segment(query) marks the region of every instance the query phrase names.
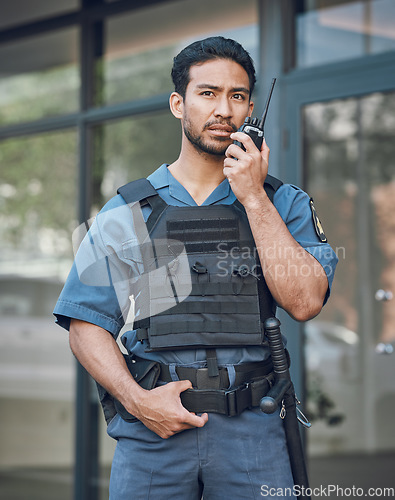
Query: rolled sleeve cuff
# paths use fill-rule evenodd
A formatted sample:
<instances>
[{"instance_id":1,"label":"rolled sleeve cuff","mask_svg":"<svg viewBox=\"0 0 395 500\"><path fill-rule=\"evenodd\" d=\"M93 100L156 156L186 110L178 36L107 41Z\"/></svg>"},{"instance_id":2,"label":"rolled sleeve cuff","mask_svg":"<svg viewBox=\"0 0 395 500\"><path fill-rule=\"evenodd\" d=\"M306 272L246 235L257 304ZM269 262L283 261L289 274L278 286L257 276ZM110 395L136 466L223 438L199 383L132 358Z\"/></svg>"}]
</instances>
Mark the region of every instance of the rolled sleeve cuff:
<instances>
[{"instance_id":1,"label":"rolled sleeve cuff","mask_svg":"<svg viewBox=\"0 0 395 500\"><path fill-rule=\"evenodd\" d=\"M56 318L56 323L67 330L69 331L71 319L77 319L94 324L108 331L115 336L117 336L123 325L123 323L116 321L112 318L92 309L75 303L62 300L59 300L53 313Z\"/></svg>"}]
</instances>

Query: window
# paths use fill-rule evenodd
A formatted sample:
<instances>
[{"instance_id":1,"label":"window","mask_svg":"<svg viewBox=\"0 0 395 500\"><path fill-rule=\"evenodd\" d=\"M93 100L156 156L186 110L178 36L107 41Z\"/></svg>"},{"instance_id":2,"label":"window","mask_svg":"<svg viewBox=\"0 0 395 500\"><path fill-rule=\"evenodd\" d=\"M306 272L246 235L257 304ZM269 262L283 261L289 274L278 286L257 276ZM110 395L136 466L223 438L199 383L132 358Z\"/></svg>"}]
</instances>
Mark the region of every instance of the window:
<instances>
[{"instance_id":1,"label":"window","mask_svg":"<svg viewBox=\"0 0 395 500\"><path fill-rule=\"evenodd\" d=\"M48 0L34 0L34 3L30 0L15 0L12 2L8 2L6 8L4 7L2 10L0 18L0 29L2 29L52 16L65 13L77 8L79 5L79 0L56 0L56 2Z\"/></svg>"},{"instance_id":2,"label":"window","mask_svg":"<svg viewBox=\"0 0 395 500\"><path fill-rule=\"evenodd\" d=\"M78 105L80 81L78 69L78 31L75 27L33 37L19 41L2 44L0 52L0 127L10 123L22 122L60 115L77 111Z\"/></svg>"},{"instance_id":3,"label":"window","mask_svg":"<svg viewBox=\"0 0 395 500\"><path fill-rule=\"evenodd\" d=\"M172 91L172 84L170 74L173 57L185 46L197 39L213 35L220 35L232 37L241 43L258 63L258 37L256 3L250 0L243 2L243 8L236 0L211 2L207 0L197 2L188 0L183 2L166 2L161 5L114 17L109 19L106 26L106 45L102 61L98 63L98 77L103 79L103 103L112 103L162 94Z\"/></svg>"},{"instance_id":4,"label":"window","mask_svg":"<svg viewBox=\"0 0 395 500\"><path fill-rule=\"evenodd\" d=\"M395 21L395 3L391 0L361 0L357 1L343 0L338 1L326 0L307 0L303 12L296 17L297 58L297 67L315 66L348 59L395 50L395 32L393 28Z\"/></svg>"},{"instance_id":5,"label":"window","mask_svg":"<svg viewBox=\"0 0 395 500\"><path fill-rule=\"evenodd\" d=\"M56 479L58 471L65 470L70 474L73 461L74 385L74 359L68 347L68 335L61 333L53 321L52 311L73 257L69 233L76 223L76 166L77 136L75 130L64 131L6 140L0 143L1 170L0 181L1 214L0 219L0 403L2 410L0 472L3 495L7 498L48 498L48 492L52 492L52 498L70 499L71 484ZM14 496L17 490L21 496Z\"/></svg>"}]
</instances>

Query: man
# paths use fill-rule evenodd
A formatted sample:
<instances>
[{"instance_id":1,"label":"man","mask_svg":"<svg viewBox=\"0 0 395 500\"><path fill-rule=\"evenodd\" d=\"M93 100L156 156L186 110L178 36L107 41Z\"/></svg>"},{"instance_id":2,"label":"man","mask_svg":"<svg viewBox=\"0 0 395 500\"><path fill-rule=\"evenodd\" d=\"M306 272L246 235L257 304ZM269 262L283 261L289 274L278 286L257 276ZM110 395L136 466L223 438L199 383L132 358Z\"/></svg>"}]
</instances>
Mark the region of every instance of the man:
<instances>
[{"instance_id":1,"label":"man","mask_svg":"<svg viewBox=\"0 0 395 500\"><path fill-rule=\"evenodd\" d=\"M69 328L71 350L104 390L99 391L109 421L108 434L118 441L112 466L109 498L117 499L164 498L189 499L258 498L262 488L291 488L293 484L282 424L278 414L264 415L257 407L257 398L263 396L262 389L249 393L253 406L231 410L221 408L227 391L240 387L246 390L267 382L269 351L261 336L263 319L273 314L276 303L297 320L304 321L317 315L328 297L336 261L335 255L314 226L309 197L298 188L267 178L269 149L264 141L260 152L246 134L237 131L254 107L251 98L256 75L249 55L237 42L217 36L188 45L174 60L172 75L176 90L170 95L170 110L182 125L182 143L179 158L171 165L164 164L148 178L150 183L132 184L130 200L127 193L113 198L97 217L81 248L54 312L60 325ZM134 328L123 335L122 342L134 359L123 356L115 341L128 313L130 294L136 299ZM159 368L161 373L153 378L156 387L145 388L136 382ZM100 284L99 274L108 275ZM199 391L210 394L199 399ZM232 142L239 141L245 150Z\"/></svg>"}]
</instances>

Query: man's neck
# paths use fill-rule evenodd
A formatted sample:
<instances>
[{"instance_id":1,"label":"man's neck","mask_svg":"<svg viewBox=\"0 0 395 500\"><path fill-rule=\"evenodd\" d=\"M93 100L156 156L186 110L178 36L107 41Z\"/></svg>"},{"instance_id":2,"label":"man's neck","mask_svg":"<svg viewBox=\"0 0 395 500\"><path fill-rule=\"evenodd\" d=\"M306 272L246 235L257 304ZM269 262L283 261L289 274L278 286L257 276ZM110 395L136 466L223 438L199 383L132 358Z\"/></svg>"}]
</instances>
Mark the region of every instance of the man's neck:
<instances>
[{"instance_id":1,"label":"man's neck","mask_svg":"<svg viewBox=\"0 0 395 500\"><path fill-rule=\"evenodd\" d=\"M181 183L198 205L201 205L215 189L225 178L223 171L223 166L224 156L218 155L211 155L204 153L200 153L183 148L178 159L168 167L172 175Z\"/></svg>"}]
</instances>

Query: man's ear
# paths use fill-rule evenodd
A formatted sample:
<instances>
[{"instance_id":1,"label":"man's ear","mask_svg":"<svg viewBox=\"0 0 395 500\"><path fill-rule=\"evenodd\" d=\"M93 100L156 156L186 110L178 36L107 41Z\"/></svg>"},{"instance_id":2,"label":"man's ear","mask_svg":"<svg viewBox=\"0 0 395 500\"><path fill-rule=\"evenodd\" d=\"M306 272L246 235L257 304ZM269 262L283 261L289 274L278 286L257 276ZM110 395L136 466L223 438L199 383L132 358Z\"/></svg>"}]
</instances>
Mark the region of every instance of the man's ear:
<instances>
[{"instance_id":1,"label":"man's ear","mask_svg":"<svg viewBox=\"0 0 395 500\"><path fill-rule=\"evenodd\" d=\"M183 116L183 108L184 100L182 96L178 93L177 92L173 92L170 96L169 101L170 109L172 113L176 118L181 119Z\"/></svg>"},{"instance_id":2,"label":"man's ear","mask_svg":"<svg viewBox=\"0 0 395 500\"><path fill-rule=\"evenodd\" d=\"M250 100L249 105L249 110L247 116L250 117L251 117L253 111L254 105L253 101Z\"/></svg>"}]
</instances>

